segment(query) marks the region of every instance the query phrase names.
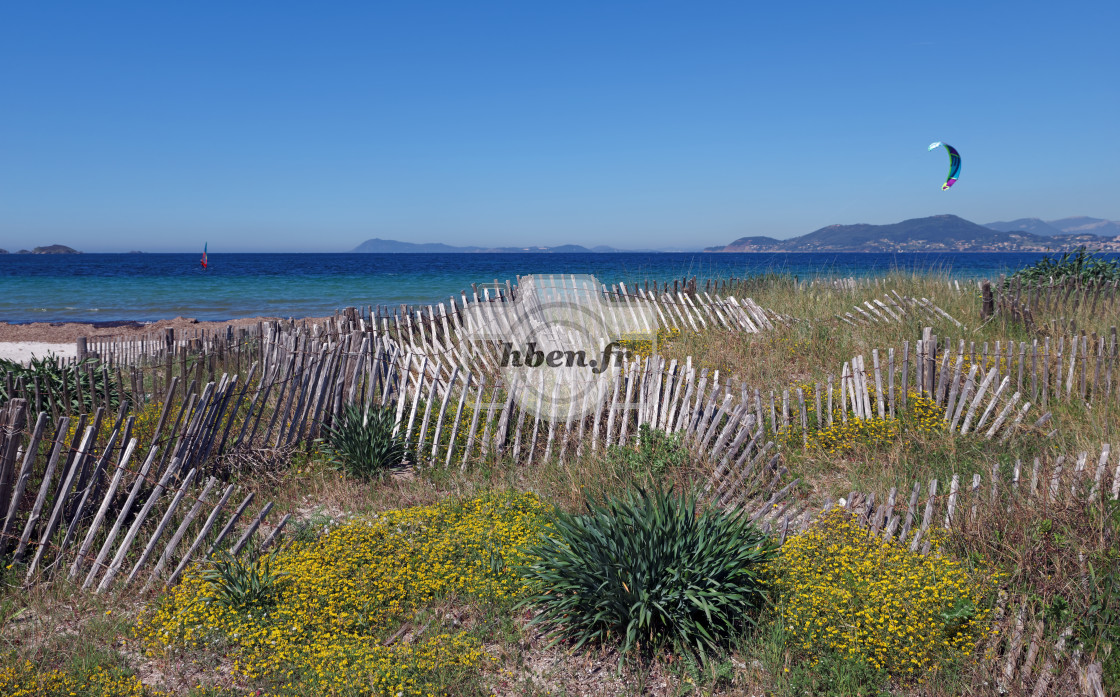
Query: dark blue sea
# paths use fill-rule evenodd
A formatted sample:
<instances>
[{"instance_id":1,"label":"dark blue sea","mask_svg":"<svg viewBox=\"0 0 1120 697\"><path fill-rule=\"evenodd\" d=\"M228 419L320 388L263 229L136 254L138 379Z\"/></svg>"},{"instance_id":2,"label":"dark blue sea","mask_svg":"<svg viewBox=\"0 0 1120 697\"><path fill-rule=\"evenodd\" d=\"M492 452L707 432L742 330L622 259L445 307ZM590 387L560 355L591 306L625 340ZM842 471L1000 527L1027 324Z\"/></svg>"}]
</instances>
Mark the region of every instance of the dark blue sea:
<instances>
[{"instance_id":1,"label":"dark blue sea","mask_svg":"<svg viewBox=\"0 0 1120 697\"><path fill-rule=\"evenodd\" d=\"M789 273L803 280L825 276L869 276L894 270L943 272L961 280L998 276L1032 263L1044 255L1032 253L917 253L893 254L829 253L769 254L757 253L479 254L210 254L208 270L201 270L198 254L0 255L0 320L12 323L151 321L182 316L208 321L255 316L307 317L328 315L345 306L420 304L443 301L476 283L511 280L526 274L593 274L603 283L661 281L690 277L722 279L772 273Z\"/></svg>"}]
</instances>

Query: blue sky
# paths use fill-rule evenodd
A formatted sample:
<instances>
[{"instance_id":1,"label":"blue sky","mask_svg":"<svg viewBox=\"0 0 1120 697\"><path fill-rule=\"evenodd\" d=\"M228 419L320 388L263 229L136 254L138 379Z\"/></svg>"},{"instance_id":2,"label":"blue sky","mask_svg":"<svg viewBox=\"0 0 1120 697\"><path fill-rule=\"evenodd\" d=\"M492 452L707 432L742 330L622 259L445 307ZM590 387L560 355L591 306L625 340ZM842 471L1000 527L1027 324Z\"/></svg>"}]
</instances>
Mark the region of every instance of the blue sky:
<instances>
[{"instance_id":1,"label":"blue sky","mask_svg":"<svg viewBox=\"0 0 1120 697\"><path fill-rule=\"evenodd\" d=\"M1115 2L871 2L723 3L476 2L5 3L0 12L0 248L13 250L58 242L86 251L192 251L208 240L211 251L347 251L369 237L482 245L606 244L622 248L715 245L746 235L795 236L833 223L885 223L949 212L980 223L1024 217L1056 218L1078 215L1120 219L1120 10ZM963 153L962 178L952 191L941 191L948 158L926 146L940 139Z\"/></svg>"}]
</instances>

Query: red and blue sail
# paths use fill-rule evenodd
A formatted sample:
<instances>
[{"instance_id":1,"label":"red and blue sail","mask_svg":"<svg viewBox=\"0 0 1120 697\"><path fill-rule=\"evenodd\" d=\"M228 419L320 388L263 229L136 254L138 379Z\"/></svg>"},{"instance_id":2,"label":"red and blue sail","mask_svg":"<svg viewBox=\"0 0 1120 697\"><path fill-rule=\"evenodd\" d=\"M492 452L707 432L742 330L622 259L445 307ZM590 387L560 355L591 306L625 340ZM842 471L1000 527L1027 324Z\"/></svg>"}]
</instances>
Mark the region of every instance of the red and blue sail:
<instances>
[{"instance_id":1,"label":"red and blue sail","mask_svg":"<svg viewBox=\"0 0 1120 697\"><path fill-rule=\"evenodd\" d=\"M201 260L201 265L204 270L208 267L207 254L207 249L208 243L204 243L204 251Z\"/></svg>"}]
</instances>

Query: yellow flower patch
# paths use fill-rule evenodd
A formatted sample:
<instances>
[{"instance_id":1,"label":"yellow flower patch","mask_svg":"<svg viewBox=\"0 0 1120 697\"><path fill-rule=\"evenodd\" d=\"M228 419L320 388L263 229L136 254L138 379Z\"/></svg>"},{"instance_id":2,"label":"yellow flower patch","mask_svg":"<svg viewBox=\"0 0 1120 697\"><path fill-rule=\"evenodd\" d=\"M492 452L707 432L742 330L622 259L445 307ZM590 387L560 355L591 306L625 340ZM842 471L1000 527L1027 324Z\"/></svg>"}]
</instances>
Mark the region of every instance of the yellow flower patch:
<instances>
[{"instance_id":1,"label":"yellow flower patch","mask_svg":"<svg viewBox=\"0 0 1120 697\"><path fill-rule=\"evenodd\" d=\"M658 327L654 337L644 333L628 333L619 338L617 345L629 355L630 359L636 359L644 360L654 353L654 349L673 339L679 337L681 333L677 327Z\"/></svg>"},{"instance_id":2,"label":"yellow flower patch","mask_svg":"<svg viewBox=\"0 0 1120 697\"><path fill-rule=\"evenodd\" d=\"M863 659L871 666L898 679L919 678L943 661L968 657L983 633L989 611L981 607L993 578L972 573L960 563L945 556L938 549L939 534L933 534L934 550L928 555L915 554L899 542L869 536L867 530L854 522L849 512L836 509L784 545L778 567L783 621L792 645L814 661L826 653Z\"/></svg>"},{"instance_id":3,"label":"yellow flower patch","mask_svg":"<svg viewBox=\"0 0 1120 697\"><path fill-rule=\"evenodd\" d=\"M434 689L428 678L435 669L475 671L488 659L478 639L466 633L445 634L433 626L410 641L385 642L390 630L427 603L452 596L497 600L520 596L526 590L515 569L523 562L519 549L541 534L546 506L531 494L487 494L470 500L388 512L340 526L313 543L298 543L276 555L271 565L284 579L272 606L232 607L211 600L211 588L198 569L187 576L136 629L153 655L174 646L221 648L234 659L234 672L252 682L270 685L274 693L314 694L355 691L363 694L420 695Z\"/></svg>"},{"instance_id":4,"label":"yellow flower patch","mask_svg":"<svg viewBox=\"0 0 1120 697\"><path fill-rule=\"evenodd\" d=\"M166 694L144 686L136 676L125 676L97 667L87 675L79 677L56 670L44 670L30 661L21 661L0 667L0 694L9 697L37 697L41 695L97 695L101 697L162 697Z\"/></svg>"},{"instance_id":5,"label":"yellow flower patch","mask_svg":"<svg viewBox=\"0 0 1120 697\"><path fill-rule=\"evenodd\" d=\"M138 409L132 408L129 413L134 419L130 438L136 438L138 442L138 449L142 452L135 454L134 458L146 452L155 432L163 406L161 402L151 402ZM108 413L103 416L95 442L99 444L106 444L112 432L116 419L115 413ZM68 425L67 442L72 442L75 436L79 420L77 415L72 415ZM92 415L87 421L87 426L92 425L93 421ZM126 445L118 440L114 447Z\"/></svg>"},{"instance_id":6,"label":"yellow flower patch","mask_svg":"<svg viewBox=\"0 0 1120 697\"><path fill-rule=\"evenodd\" d=\"M441 429L437 432L439 410L442 405L440 401L433 402L429 411L426 400L422 399L417 407L417 412L409 438L410 447L414 450L420 445L425 410L430 414L427 429L423 431L423 451L414 453L419 461L424 462L431 458L434 440L438 437L440 444L437 450L437 464L445 463L448 449L452 450L451 464L461 463L470 435L470 429L475 417L475 387L471 386L469 395L463 401L458 429L453 429L452 425L458 412L457 396L449 400ZM490 409L491 403L504 403L507 397L503 390L488 388L484 393L479 410L475 439L472 445L472 453L478 454L481 447L482 433L495 433L501 418L501 408ZM407 410L403 417L402 432L406 429L409 416ZM455 440L451 443L451 433L455 430Z\"/></svg>"},{"instance_id":7,"label":"yellow flower patch","mask_svg":"<svg viewBox=\"0 0 1120 697\"><path fill-rule=\"evenodd\" d=\"M832 426L816 427L816 410L811 398L813 394L811 385L800 385L806 397L806 423L810 425L804 441L811 448L832 455L843 454L858 446L876 447L892 445L905 436L945 433L946 425L943 420L945 408L936 404L930 397L915 390L908 391L906 410L899 409L896 418L874 416L867 418L858 418L849 413L847 420L843 418L843 407L834 406ZM790 446L800 446L803 442L798 405L794 402L789 426L779 429L779 434ZM869 394L875 411L876 394L871 387Z\"/></svg>"}]
</instances>

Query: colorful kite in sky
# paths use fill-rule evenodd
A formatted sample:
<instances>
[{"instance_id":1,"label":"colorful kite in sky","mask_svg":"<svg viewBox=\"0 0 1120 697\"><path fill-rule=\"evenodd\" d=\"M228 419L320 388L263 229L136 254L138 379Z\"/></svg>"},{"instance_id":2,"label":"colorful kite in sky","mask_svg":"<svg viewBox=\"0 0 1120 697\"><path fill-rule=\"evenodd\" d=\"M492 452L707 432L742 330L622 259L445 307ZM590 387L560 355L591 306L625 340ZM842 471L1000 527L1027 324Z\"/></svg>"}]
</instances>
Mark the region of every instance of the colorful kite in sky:
<instances>
[{"instance_id":1,"label":"colorful kite in sky","mask_svg":"<svg viewBox=\"0 0 1120 697\"><path fill-rule=\"evenodd\" d=\"M942 190L947 190L958 180L961 167L961 157L957 150L948 144L939 142L934 142L929 147L930 152L939 147L944 147L950 156L950 166L948 176L946 181L942 186Z\"/></svg>"}]
</instances>

